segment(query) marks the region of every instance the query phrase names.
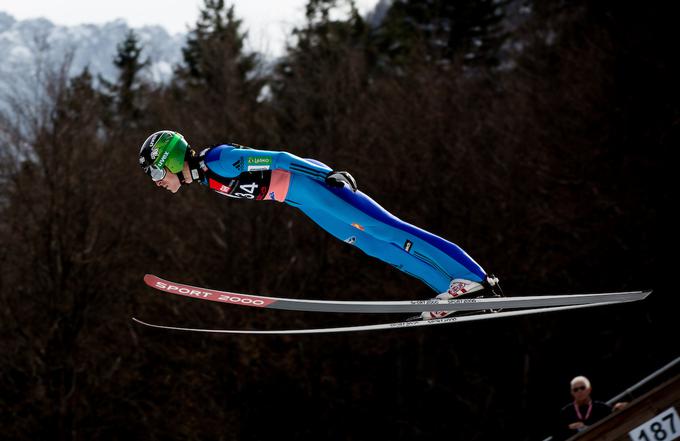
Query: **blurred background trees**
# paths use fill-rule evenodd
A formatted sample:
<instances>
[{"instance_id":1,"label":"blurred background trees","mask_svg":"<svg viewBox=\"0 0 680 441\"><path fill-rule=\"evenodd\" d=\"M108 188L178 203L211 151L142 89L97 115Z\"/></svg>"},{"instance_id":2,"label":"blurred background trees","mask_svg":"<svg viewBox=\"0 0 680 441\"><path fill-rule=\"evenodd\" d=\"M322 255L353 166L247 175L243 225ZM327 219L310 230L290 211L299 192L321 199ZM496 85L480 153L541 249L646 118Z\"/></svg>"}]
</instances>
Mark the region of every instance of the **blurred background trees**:
<instances>
[{"instance_id":1,"label":"blurred background trees","mask_svg":"<svg viewBox=\"0 0 680 441\"><path fill-rule=\"evenodd\" d=\"M0 315L0 422L6 439L104 439L140 436L149 439L259 439L282 436L299 439L429 438L443 435L460 440L541 439L550 432L550 419L569 397L562 393L572 375L585 374L598 381L598 398L604 400L676 354L658 340L671 332L669 261L663 255L672 235L666 209L672 202L670 148L678 143L678 105L671 14L661 8L612 2L452 1L382 1L374 13L363 18L350 0L309 0L305 22L293 32L285 56L271 63L244 49L245 30L234 8L222 0L205 0L198 22L191 31L171 83L149 84L141 74L147 66L144 48L132 32L121 43L114 62L120 73L116 83L93 79L88 70L68 79L68 62L35 72L41 78L38 102L7 96L0 117ZM353 172L361 188L399 217L460 244L489 271L499 274L509 295L651 288L657 291L645 304L490 323L362 335L264 338L174 334L137 328L128 319L134 314L156 322L207 326L265 328L374 322L378 317L327 316L240 310L161 296L141 286L146 271L204 286L282 296L355 299L432 297L424 285L326 235L301 214L283 205L229 201L192 186L173 196L156 188L137 168L137 149L147 135L164 127L181 131L196 149L224 142L284 150Z\"/></svg>"}]
</instances>

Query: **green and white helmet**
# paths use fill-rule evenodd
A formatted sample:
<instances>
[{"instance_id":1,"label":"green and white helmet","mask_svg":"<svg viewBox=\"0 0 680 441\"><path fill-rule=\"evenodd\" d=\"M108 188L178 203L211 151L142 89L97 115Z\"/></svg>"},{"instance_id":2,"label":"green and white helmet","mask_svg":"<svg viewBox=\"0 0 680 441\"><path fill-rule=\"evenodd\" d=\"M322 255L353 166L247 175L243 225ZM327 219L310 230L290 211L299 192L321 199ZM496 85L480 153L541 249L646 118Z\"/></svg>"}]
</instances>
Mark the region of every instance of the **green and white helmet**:
<instances>
[{"instance_id":1,"label":"green and white helmet","mask_svg":"<svg viewBox=\"0 0 680 441\"><path fill-rule=\"evenodd\" d=\"M173 173L180 173L183 168L186 153L188 148L188 144L182 135L177 132L167 130L163 130L155 133L148 137L142 145L139 154L139 163L145 173L149 175L155 181L161 181L166 175L166 169Z\"/></svg>"}]
</instances>

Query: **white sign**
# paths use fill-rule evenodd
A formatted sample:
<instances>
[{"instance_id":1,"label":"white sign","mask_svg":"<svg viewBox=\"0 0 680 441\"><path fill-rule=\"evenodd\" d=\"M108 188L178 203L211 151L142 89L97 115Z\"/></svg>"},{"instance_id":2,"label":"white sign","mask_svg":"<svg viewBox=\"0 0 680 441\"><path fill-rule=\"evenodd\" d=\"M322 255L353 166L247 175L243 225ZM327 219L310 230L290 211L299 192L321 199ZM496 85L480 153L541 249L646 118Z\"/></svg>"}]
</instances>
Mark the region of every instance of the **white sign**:
<instances>
[{"instance_id":1,"label":"white sign","mask_svg":"<svg viewBox=\"0 0 680 441\"><path fill-rule=\"evenodd\" d=\"M677 412L673 406L629 432L629 436L632 441L670 441L680 438L680 419Z\"/></svg>"}]
</instances>

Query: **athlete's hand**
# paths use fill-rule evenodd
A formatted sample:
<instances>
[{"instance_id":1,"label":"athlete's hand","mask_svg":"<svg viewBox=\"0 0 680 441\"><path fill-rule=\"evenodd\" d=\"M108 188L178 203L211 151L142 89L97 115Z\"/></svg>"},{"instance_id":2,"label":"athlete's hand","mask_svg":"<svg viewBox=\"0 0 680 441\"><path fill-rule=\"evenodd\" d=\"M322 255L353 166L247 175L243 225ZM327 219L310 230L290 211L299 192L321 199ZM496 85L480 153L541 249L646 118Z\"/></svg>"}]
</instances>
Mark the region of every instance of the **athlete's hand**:
<instances>
[{"instance_id":1,"label":"athlete's hand","mask_svg":"<svg viewBox=\"0 0 680 441\"><path fill-rule=\"evenodd\" d=\"M326 177L325 181L327 185L334 187L342 187L346 184L348 184L352 191L356 192L358 188L355 180L349 172L343 171L331 171Z\"/></svg>"}]
</instances>

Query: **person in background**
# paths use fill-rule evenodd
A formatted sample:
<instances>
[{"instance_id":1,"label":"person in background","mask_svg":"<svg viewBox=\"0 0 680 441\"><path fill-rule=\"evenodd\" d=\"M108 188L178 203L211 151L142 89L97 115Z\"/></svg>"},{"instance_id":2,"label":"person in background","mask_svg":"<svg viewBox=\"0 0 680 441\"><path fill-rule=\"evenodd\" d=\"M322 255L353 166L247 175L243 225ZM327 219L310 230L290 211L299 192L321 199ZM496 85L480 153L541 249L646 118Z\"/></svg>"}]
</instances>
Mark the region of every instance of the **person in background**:
<instances>
[{"instance_id":1,"label":"person in background","mask_svg":"<svg viewBox=\"0 0 680 441\"><path fill-rule=\"evenodd\" d=\"M584 430L598 421L611 414L612 408L606 403L592 400L591 395L592 389L590 381L585 376L577 376L571 380L571 394L573 398L572 402L562 408L559 417L559 427L555 439L564 440Z\"/></svg>"}]
</instances>

